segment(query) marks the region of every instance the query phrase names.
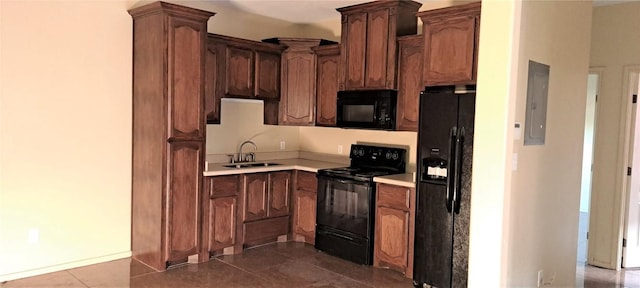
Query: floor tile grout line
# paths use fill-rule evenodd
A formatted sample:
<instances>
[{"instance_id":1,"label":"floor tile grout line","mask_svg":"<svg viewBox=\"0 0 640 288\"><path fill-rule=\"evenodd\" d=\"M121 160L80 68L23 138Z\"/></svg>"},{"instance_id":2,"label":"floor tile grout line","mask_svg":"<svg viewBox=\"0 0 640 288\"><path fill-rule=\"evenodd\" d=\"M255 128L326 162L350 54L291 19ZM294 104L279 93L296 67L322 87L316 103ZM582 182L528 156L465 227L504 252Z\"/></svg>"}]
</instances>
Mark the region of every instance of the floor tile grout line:
<instances>
[{"instance_id":1,"label":"floor tile grout line","mask_svg":"<svg viewBox=\"0 0 640 288\"><path fill-rule=\"evenodd\" d=\"M265 278L253 272L238 266L231 263L226 262L223 260L216 257L215 256L212 260L221 262L221 264L230 266L237 269L249 274L262 280L266 281L271 284L276 284Z\"/></svg>"},{"instance_id":2,"label":"floor tile grout line","mask_svg":"<svg viewBox=\"0 0 640 288\"><path fill-rule=\"evenodd\" d=\"M70 271L70 269L68 270L63 270L67 273L72 277L77 280L83 285L87 288L90 288L90 286L86 283L80 279Z\"/></svg>"}]
</instances>

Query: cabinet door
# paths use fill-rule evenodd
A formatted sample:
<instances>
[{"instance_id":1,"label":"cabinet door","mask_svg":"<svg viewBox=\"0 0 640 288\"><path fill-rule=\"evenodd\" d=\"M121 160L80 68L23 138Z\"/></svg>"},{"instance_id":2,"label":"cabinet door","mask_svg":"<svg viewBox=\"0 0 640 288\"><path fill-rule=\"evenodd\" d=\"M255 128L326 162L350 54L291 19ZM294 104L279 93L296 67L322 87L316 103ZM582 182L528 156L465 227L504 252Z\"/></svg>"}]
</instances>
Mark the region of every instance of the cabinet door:
<instances>
[{"instance_id":1,"label":"cabinet door","mask_svg":"<svg viewBox=\"0 0 640 288\"><path fill-rule=\"evenodd\" d=\"M365 87L370 88L387 88L387 72L392 73L392 71L387 71L389 42L389 9L381 9L383 10L372 11L368 13L367 24L366 53L366 60ZM392 85L394 83L388 83Z\"/></svg>"},{"instance_id":2,"label":"cabinet door","mask_svg":"<svg viewBox=\"0 0 640 288\"><path fill-rule=\"evenodd\" d=\"M261 219L267 216L267 173L256 173L254 174L248 174L244 175L245 198L244 221L248 221Z\"/></svg>"},{"instance_id":3,"label":"cabinet door","mask_svg":"<svg viewBox=\"0 0 640 288\"><path fill-rule=\"evenodd\" d=\"M475 81L475 69L476 61L475 57L476 33L476 27L477 17L467 16L424 23L424 38L425 43L424 52L424 63L423 74L425 86L445 84L473 84Z\"/></svg>"},{"instance_id":4,"label":"cabinet door","mask_svg":"<svg viewBox=\"0 0 640 288\"><path fill-rule=\"evenodd\" d=\"M244 48L232 46L228 46L226 50L226 77L225 94L233 96L247 97L248 98L254 96L254 54L252 50Z\"/></svg>"},{"instance_id":5,"label":"cabinet door","mask_svg":"<svg viewBox=\"0 0 640 288\"><path fill-rule=\"evenodd\" d=\"M406 131L417 131L418 126L419 100L420 93L423 87L422 77L422 59L423 49L422 44L423 40L422 37L411 36L411 38L403 38L398 41L399 50L398 63L398 76L397 80L398 86L398 91L396 129Z\"/></svg>"},{"instance_id":6,"label":"cabinet door","mask_svg":"<svg viewBox=\"0 0 640 288\"><path fill-rule=\"evenodd\" d=\"M185 259L189 256L197 253L198 242L198 216L199 206L198 204L200 193L202 177L198 177L202 174L203 166L201 162L203 155L203 142L191 141L193 142L173 142L168 144L168 152L167 179L168 187L167 204L168 230L166 234L167 239L168 257L167 262L179 261Z\"/></svg>"},{"instance_id":7,"label":"cabinet door","mask_svg":"<svg viewBox=\"0 0 640 288\"><path fill-rule=\"evenodd\" d=\"M342 53L343 51L344 83L345 87L339 87L343 90L350 90L365 87L365 59L367 40L367 13L360 13L347 16L347 20L342 29L343 33L342 39L343 47Z\"/></svg>"},{"instance_id":8,"label":"cabinet door","mask_svg":"<svg viewBox=\"0 0 640 288\"><path fill-rule=\"evenodd\" d=\"M219 250L228 247L233 246L235 242L237 198L236 196L229 196L227 197L215 198L210 201L210 218L209 251Z\"/></svg>"},{"instance_id":9,"label":"cabinet door","mask_svg":"<svg viewBox=\"0 0 640 288\"><path fill-rule=\"evenodd\" d=\"M268 99L274 99L276 100L280 98L280 55L266 52L256 51L256 70L255 75L256 87L255 96Z\"/></svg>"},{"instance_id":10,"label":"cabinet door","mask_svg":"<svg viewBox=\"0 0 640 288\"><path fill-rule=\"evenodd\" d=\"M218 50L220 46L213 40L209 38L207 45L205 56L205 94L205 106L206 124L220 124L220 104L223 92L218 89L219 85L218 79L222 70L220 65L223 59L219 59L221 53ZM224 54L224 50L222 50L222 54Z\"/></svg>"},{"instance_id":11,"label":"cabinet door","mask_svg":"<svg viewBox=\"0 0 640 288\"><path fill-rule=\"evenodd\" d=\"M205 46L202 40L202 27L201 23L184 19L171 18L169 29L169 59L167 63L170 77L168 82L169 110L169 119L168 134L169 138L187 139L204 137L204 100L203 96L204 82L203 50Z\"/></svg>"},{"instance_id":12,"label":"cabinet door","mask_svg":"<svg viewBox=\"0 0 640 288\"><path fill-rule=\"evenodd\" d=\"M267 217L274 217L285 216L289 214L290 188L290 173L285 171L286 172L274 172L270 173L269 180L269 195L268 199L269 203Z\"/></svg>"},{"instance_id":13,"label":"cabinet door","mask_svg":"<svg viewBox=\"0 0 640 288\"><path fill-rule=\"evenodd\" d=\"M329 126L335 126L337 109L336 105L337 101L339 67L340 56L339 48L336 47L334 54L324 55L318 55L317 59L316 112L316 125Z\"/></svg>"},{"instance_id":14,"label":"cabinet door","mask_svg":"<svg viewBox=\"0 0 640 288\"><path fill-rule=\"evenodd\" d=\"M312 243L315 236L316 212L316 205L317 197L316 193L308 192L301 190L297 190L296 195L294 211L295 218L294 219L294 233L305 236L305 242Z\"/></svg>"},{"instance_id":15,"label":"cabinet door","mask_svg":"<svg viewBox=\"0 0 640 288\"><path fill-rule=\"evenodd\" d=\"M407 267L408 257L409 235L408 231L409 221L409 213L406 211L378 206L376 211L374 263L375 267L390 267L403 273Z\"/></svg>"},{"instance_id":16,"label":"cabinet door","mask_svg":"<svg viewBox=\"0 0 640 288\"><path fill-rule=\"evenodd\" d=\"M239 175L227 175L225 176L221 176L209 177L211 182L210 193L210 197L232 196L236 196L239 192L238 190L239 184Z\"/></svg>"},{"instance_id":17,"label":"cabinet door","mask_svg":"<svg viewBox=\"0 0 640 288\"><path fill-rule=\"evenodd\" d=\"M283 90L280 106L281 124L298 125L313 125L315 118L315 81L316 61L315 54L310 51L308 52L305 51L301 52L285 52L283 56Z\"/></svg>"}]
</instances>

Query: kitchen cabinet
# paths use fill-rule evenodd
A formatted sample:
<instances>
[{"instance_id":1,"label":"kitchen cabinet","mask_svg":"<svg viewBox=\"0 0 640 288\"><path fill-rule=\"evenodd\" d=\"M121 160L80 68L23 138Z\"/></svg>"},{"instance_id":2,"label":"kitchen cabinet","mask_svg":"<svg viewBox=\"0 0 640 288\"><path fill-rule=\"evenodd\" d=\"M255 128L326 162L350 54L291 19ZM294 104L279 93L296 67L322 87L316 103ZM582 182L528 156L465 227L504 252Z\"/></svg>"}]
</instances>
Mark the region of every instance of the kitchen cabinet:
<instances>
[{"instance_id":1,"label":"kitchen cabinet","mask_svg":"<svg viewBox=\"0 0 640 288\"><path fill-rule=\"evenodd\" d=\"M396 37L400 36L416 34L417 30L417 19L415 14L421 6L419 2L393 0L395 1L378 1L345 7L336 9L342 14L341 55L341 70L339 86L339 90L378 89L396 89Z\"/></svg>"},{"instance_id":2,"label":"kitchen cabinet","mask_svg":"<svg viewBox=\"0 0 640 288\"><path fill-rule=\"evenodd\" d=\"M340 44L334 44L332 45L318 46L313 49L316 55L317 59L316 88L316 126L335 126L336 124L338 81L338 77L340 69Z\"/></svg>"},{"instance_id":3,"label":"kitchen cabinet","mask_svg":"<svg viewBox=\"0 0 640 288\"><path fill-rule=\"evenodd\" d=\"M280 171L278 172L243 174L244 200L243 235L243 244L248 245L258 244L287 234L289 230L290 177L290 172L286 171Z\"/></svg>"},{"instance_id":4,"label":"kitchen cabinet","mask_svg":"<svg viewBox=\"0 0 640 288\"><path fill-rule=\"evenodd\" d=\"M171 265L184 262L190 257L198 254L202 245L200 237L201 227L202 172L204 165L205 121L204 92L205 88L206 28L207 21L214 13L162 2L157 2L128 10L133 19L133 56L132 211L131 246L133 258L157 270L164 270Z\"/></svg>"},{"instance_id":5,"label":"kitchen cabinet","mask_svg":"<svg viewBox=\"0 0 640 288\"><path fill-rule=\"evenodd\" d=\"M225 79L224 67L225 47L219 44L212 38L208 37L205 58L205 105L206 124L220 124L220 113L221 99L224 93L223 86L219 83L223 83Z\"/></svg>"},{"instance_id":6,"label":"kitchen cabinet","mask_svg":"<svg viewBox=\"0 0 640 288\"><path fill-rule=\"evenodd\" d=\"M205 219L203 223L203 236L207 238L202 241L209 244L206 251L209 255L216 254L220 254L220 250L231 247L237 244L237 238L240 233L237 223L239 212L239 205L240 179L239 175L230 175L226 176L205 177L205 187L208 191L207 203L204 207L203 214Z\"/></svg>"},{"instance_id":7,"label":"kitchen cabinet","mask_svg":"<svg viewBox=\"0 0 640 288\"><path fill-rule=\"evenodd\" d=\"M423 22L424 51L423 78L424 86L463 84L472 84L476 83L478 45L481 1L467 4L421 12L417 14Z\"/></svg>"},{"instance_id":8,"label":"kitchen cabinet","mask_svg":"<svg viewBox=\"0 0 640 288\"><path fill-rule=\"evenodd\" d=\"M317 178L315 173L297 170L295 173L293 196L293 210L292 208L293 226L292 230L294 240L311 244L314 244L315 240L316 211L317 193Z\"/></svg>"},{"instance_id":9,"label":"kitchen cabinet","mask_svg":"<svg viewBox=\"0 0 640 288\"><path fill-rule=\"evenodd\" d=\"M376 203L375 240L374 253L374 267L380 267L389 268L404 273L407 277L411 277L413 270L413 251L415 212L415 188L411 188L379 183L377 184Z\"/></svg>"},{"instance_id":10,"label":"kitchen cabinet","mask_svg":"<svg viewBox=\"0 0 640 288\"><path fill-rule=\"evenodd\" d=\"M396 130L417 132L418 127L419 99L420 92L423 90L422 71L423 39L421 35L412 35L408 36L398 37L398 69L397 84L398 93L396 118Z\"/></svg>"},{"instance_id":11,"label":"kitchen cabinet","mask_svg":"<svg viewBox=\"0 0 640 288\"><path fill-rule=\"evenodd\" d=\"M315 124L316 96L316 56L312 48L320 44L321 39L289 38L277 38L278 42L288 48L282 53L282 68L281 85L282 91L280 101L280 119L279 124L284 125L292 125L307 126Z\"/></svg>"},{"instance_id":12,"label":"kitchen cabinet","mask_svg":"<svg viewBox=\"0 0 640 288\"><path fill-rule=\"evenodd\" d=\"M217 87L220 87L221 97L240 98L279 100L280 96L280 56L285 47L283 46L271 43L267 43L248 40L216 34L208 34L211 43L220 47L216 50L219 55L216 59L221 62L217 64L217 74L222 75L218 79Z\"/></svg>"}]
</instances>

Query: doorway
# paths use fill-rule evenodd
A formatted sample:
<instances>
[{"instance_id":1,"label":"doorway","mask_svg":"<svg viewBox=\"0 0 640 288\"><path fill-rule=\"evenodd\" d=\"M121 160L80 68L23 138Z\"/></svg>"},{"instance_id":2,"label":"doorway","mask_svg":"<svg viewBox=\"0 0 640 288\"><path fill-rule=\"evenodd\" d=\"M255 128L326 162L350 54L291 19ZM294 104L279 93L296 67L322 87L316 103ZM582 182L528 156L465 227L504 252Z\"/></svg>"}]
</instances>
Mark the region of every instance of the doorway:
<instances>
[{"instance_id":1,"label":"doorway","mask_svg":"<svg viewBox=\"0 0 640 288\"><path fill-rule=\"evenodd\" d=\"M624 225L622 249L622 268L640 267L640 111L638 111L637 94L638 96L640 81L640 67L627 67L625 70L625 92L632 99L632 103L630 124L628 161L630 169L629 170L628 184L623 198L624 204Z\"/></svg>"},{"instance_id":2,"label":"doorway","mask_svg":"<svg viewBox=\"0 0 640 288\"><path fill-rule=\"evenodd\" d=\"M589 210L591 194L591 190L593 159L593 148L595 133L596 107L598 90L599 86L600 72L591 70L588 76L586 109L585 118L583 154L581 185L578 235L577 256L577 263L587 263L587 258L589 215Z\"/></svg>"}]
</instances>

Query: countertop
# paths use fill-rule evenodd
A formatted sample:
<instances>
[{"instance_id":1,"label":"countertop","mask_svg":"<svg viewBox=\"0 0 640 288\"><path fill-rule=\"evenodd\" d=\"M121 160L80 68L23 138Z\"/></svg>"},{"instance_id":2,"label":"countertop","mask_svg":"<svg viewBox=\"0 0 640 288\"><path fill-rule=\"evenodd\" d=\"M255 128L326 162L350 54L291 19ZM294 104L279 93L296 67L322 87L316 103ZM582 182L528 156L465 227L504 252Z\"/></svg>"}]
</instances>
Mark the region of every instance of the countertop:
<instances>
[{"instance_id":1,"label":"countertop","mask_svg":"<svg viewBox=\"0 0 640 288\"><path fill-rule=\"evenodd\" d=\"M262 162L276 163L280 165L239 168L230 168L222 166L224 165L230 165L230 163L208 163L208 170L203 172L203 176L217 176L238 174L253 173L268 172L288 170L301 170L315 173L320 169L343 167L349 166L348 164L298 158L294 158L290 159L282 159L263 161L258 162ZM415 185L413 173L406 173L404 174L397 174L375 177L373 178L374 182L413 188L415 187Z\"/></svg>"}]
</instances>

